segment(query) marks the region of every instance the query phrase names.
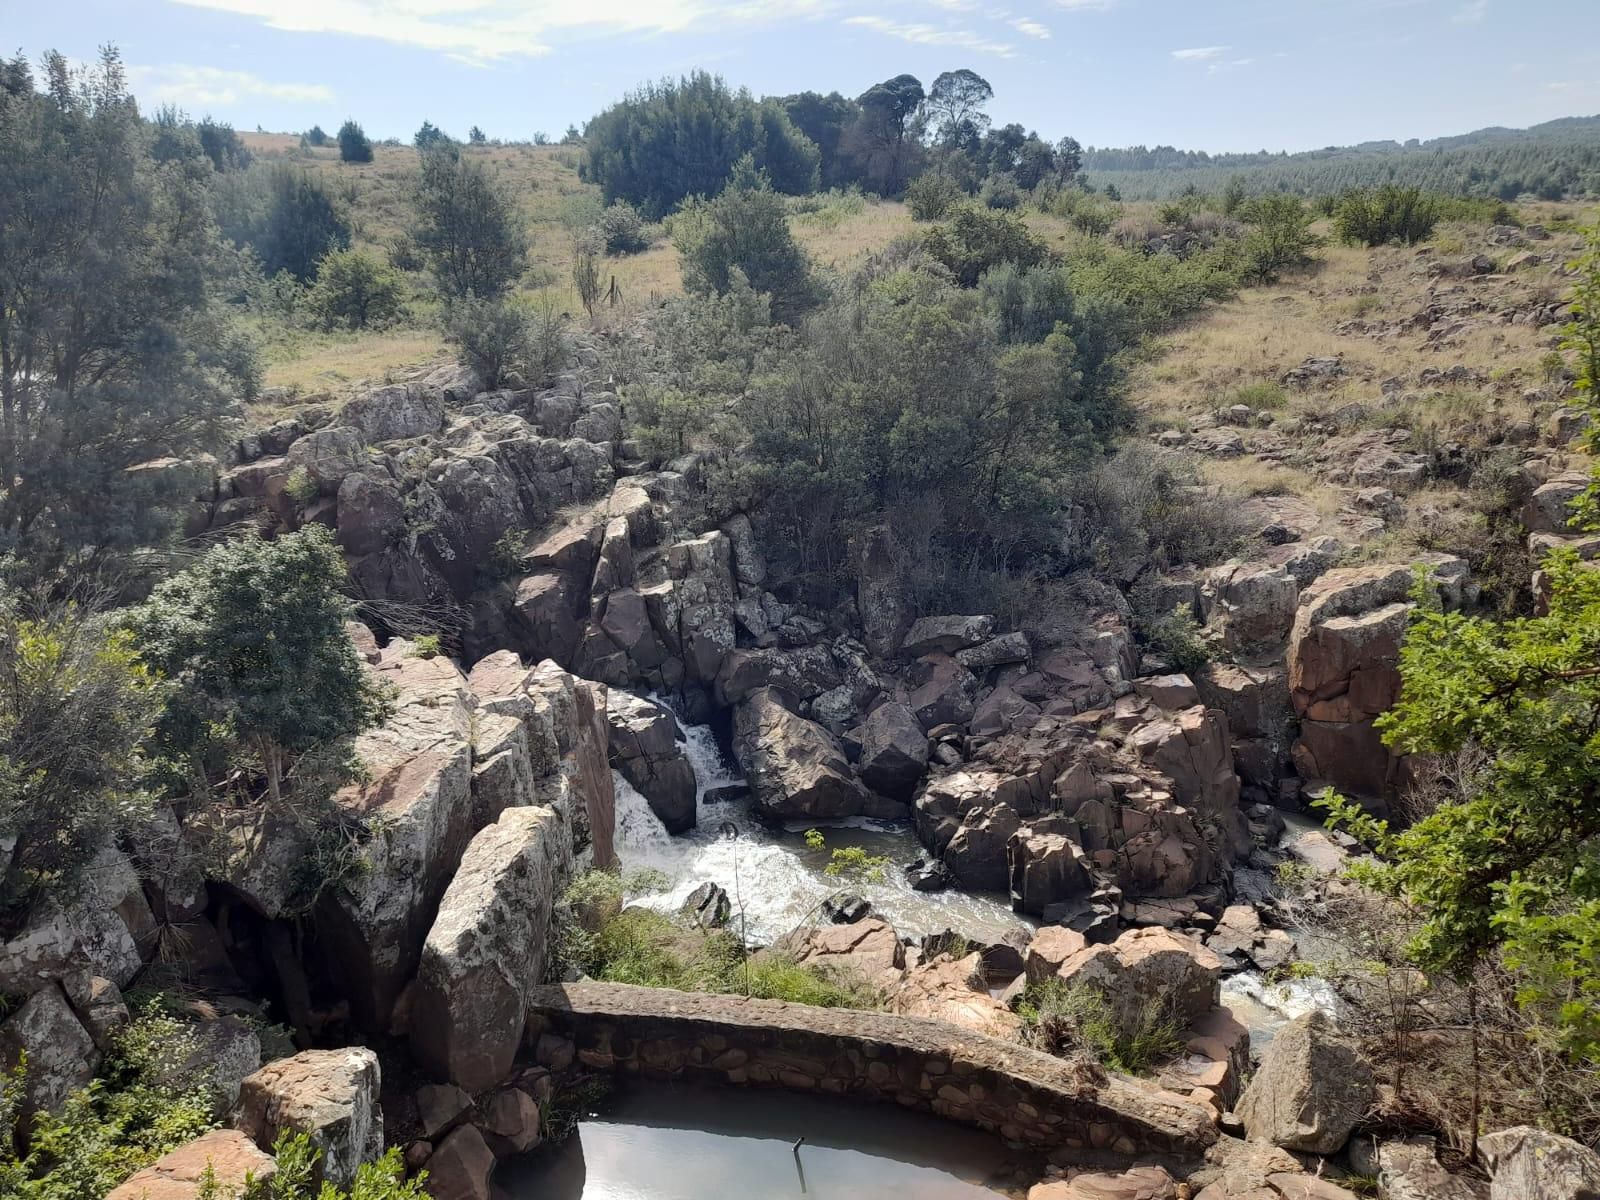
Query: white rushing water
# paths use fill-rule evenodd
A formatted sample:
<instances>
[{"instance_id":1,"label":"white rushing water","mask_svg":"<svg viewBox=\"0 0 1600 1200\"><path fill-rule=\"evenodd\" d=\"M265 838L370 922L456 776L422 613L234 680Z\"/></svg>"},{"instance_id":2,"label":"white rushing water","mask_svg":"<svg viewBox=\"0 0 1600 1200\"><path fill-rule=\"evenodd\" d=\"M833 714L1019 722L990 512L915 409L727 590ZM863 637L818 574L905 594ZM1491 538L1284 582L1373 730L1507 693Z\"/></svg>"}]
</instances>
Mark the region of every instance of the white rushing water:
<instances>
[{"instance_id":1,"label":"white rushing water","mask_svg":"<svg viewBox=\"0 0 1600 1200\"><path fill-rule=\"evenodd\" d=\"M826 897L842 889L859 893L904 936L919 936L951 929L976 941L995 942L1026 922L1012 914L1004 897L976 895L951 889L936 894L913 891L902 869L923 852L908 824L863 820L822 830L826 843L820 852L807 847L803 830L773 830L757 819L748 800L706 804L706 792L743 782L726 761L709 726L682 725L684 750L697 776L697 828L676 837L668 833L641 794L616 773L616 849L625 872L649 868L670 880L669 889L631 895L628 901L664 911L676 911L695 888L709 881L723 886L733 903L735 928L742 908L746 939L753 943L768 944L806 920ZM890 859L879 881L842 881L824 873L833 848L855 846Z\"/></svg>"}]
</instances>

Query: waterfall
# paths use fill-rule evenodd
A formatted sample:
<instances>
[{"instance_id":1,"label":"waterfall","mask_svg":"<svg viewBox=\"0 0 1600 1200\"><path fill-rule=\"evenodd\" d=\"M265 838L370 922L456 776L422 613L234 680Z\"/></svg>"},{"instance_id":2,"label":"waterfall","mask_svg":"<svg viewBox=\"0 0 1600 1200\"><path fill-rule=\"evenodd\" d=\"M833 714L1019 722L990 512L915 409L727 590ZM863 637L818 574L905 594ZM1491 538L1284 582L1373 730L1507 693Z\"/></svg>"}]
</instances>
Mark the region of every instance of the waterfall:
<instances>
[{"instance_id":1,"label":"waterfall","mask_svg":"<svg viewBox=\"0 0 1600 1200\"><path fill-rule=\"evenodd\" d=\"M996 941L1023 923L1002 900L953 890L933 894L915 893L904 876L903 866L923 851L908 826L875 821L856 821L823 830L830 846L819 853L806 847L801 831L773 830L756 818L749 800L704 805L709 790L741 784L744 780L725 758L711 727L680 722L683 748L697 781L698 823L693 830L679 836L670 835L639 792L615 771L615 846L625 874L645 870L661 873L670 882L665 890L634 890L627 902L666 912L676 912L694 889L708 881L722 886L733 903L736 926L742 908L747 939L754 944L770 944L810 916L825 897L846 887L865 896L903 935L913 936L953 929L979 941ZM845 882L825 874L831 847L855 844L890 859L880 881ZM653 702L669 707L663 697L649 696Z\"/></svg>"}]
</instances>

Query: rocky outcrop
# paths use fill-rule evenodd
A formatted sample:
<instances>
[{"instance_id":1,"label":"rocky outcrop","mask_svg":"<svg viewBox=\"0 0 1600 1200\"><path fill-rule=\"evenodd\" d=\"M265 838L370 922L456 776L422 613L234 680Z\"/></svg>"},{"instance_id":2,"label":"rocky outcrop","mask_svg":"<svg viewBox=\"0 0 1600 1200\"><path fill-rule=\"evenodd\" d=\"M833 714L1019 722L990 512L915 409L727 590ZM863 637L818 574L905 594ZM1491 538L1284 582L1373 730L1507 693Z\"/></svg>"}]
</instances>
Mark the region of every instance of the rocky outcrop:
<instances>
[{"instance_id":1,"label":"rocky outcrop","mask_svg":"<svg viewBox=\"0 0 1600 1200\"><path fill-rule=\"evenodd\" d=\"M861 813L866 796L838 742L821 726L789 711L776 690L764 687L743 701L735 711L734 753L749 782L753 794L766 813L779 820L837 819Z\"/></svg>"},{"instance_id":2,"label":"rocky outcrop","mask_svg":"<svg viewBox=\"0 0 1600 1200\"><path fill-rule=\"evenodd\" d=\"M1259 562L1242 563L1235 560L1213 570L1201 591L1201 605L1208 624L1217 629L1222 645L1228 650L1245 654L1277 651L1294 622L1299 589L1296 581L1283 566Z\"/></svg>"},{"instance_id":3,"label":"rocky outcrop","mask_svg":"<svg viewBox=\"0 0 1600 1200\"><path fill-rule=\"evenodd\" d=\"M409 1019L412 1051L423 1068L475 1095L506 1079L523 1033L528 989L544 978L552 910L571 870L570 830L553 809L542 807L507 808L496 823L477 834L463 856L424 945L410 1003Z\"/></svg>"},{"instance_id":4,"label":"rocky outcrop","mask_svg":"<svg viewBox=\"0 0 1600 1200\"><path fill-rule=\"evenodd\" d=\"M910 626L899 651L908 658L915 658L938 652L951 655L983 644L993 636L995 625L994 617L987 615L970 616L936 616L919 618Z\"/></svg>"},{"instance_id":5,"label":"rocky outcrop","mask_svg":"<svg viewBox=\"0 0 1600 1200\"><path fill-rule=\"evenodd\" d=\"M1565 1137L1529 1126L1519 1126L1488 1135L1479 1141L1479 1149L1489 1166L1492 1178L1490 1200L1520 1200L1524 1197L1537 1197L1541 1200L1589 1200L1600 1195L1600 1155Z\"/></svg>"},{"instance_id":6,"label":"rocky outcrop","mask_svg":"<svg viewBox=\"0 0 1600 1200\"><path fill-rule=\"evenodd\" d=\"M199 1200L204 1185L219 1188L222 1195L231 1195L242 1191L247 1180L266 1185L276 1174L276 1163L272 1156L258 1148L245 1133L230 1129L219 1129L207 1133L174 1149L134 1174L107 1194L106 1200Z\"/></svg>"},{"instance_id":7,"label":"rocky outcrop","mask_svg":"<svg viewBox=\"0 0 1600 1200\"><path fill-rule=\"evenodd\" d=\"M318 926L331 951L329 958L358 1019L369 1028L384 1028L400 991L414 973L423 941L438 903L475 828L473 803L472 695L460 670L444 656L422 658L408 642L396 639L384 649L373 673L396 691L396 712L384 725L359 737L355 750L369 777L339 794L335 801L362 819L382 821L385 832L367 847L370 868L324 899L318 913ZM294 863L279 860L273 864L286 873Z\"/></svg>"},{"instance_id":8,"label":"rocky outcrop","mask_svg":"<svg viewBox=\"0 0 1600 1200\"><path fill-rule=\"evenodd\" d=\"M889 526L879 525L867 529L853 546L856 571L856 603L868 649L880 658L888 658L898 650L907 626L907 621L895 540Z\"/></svg>"},{"instance_id":9,"label":"rocky outcrop","mask_svg":"<svg viewBox=\"0 0 1600 1200\"><path fill-rule=\"evenodd\" d=\"M1291 1150L1330 1155L1341 1149L1373 1100L1374 1082L1371 1070L1352 1043L1342 1037L1323 1013L1315 1010L1292 1021L1276 1033L1237 1109L1249 1136Z\"/></svg>"},{"instance_id":10,"label":"rocky outcrop","mask_svg":"<svg viewBox=\"0 0 1600 1200\"><path fill-rule=\"evenodd\" d=\"M340 1187L348 1187L361 1163L377 1158L383 1151L383 1120L379 1104L380 1074L377 1056L365 1047L334 1050L309 1050L269 1064L244 1080L232 1124L250 1136L261 1150L270 1151L281 1132L304 1133L321 1153L320 1176Z\"/></svg>"},{"instance_id":11,"label":"rocky outcrop","mask_svg":"<svg viewBox=\"0 0 1600 1200\"><path fill-rule=\"evenodd\" d=\"M628 693L614 690L607 697L610 763L644 796L669 833L679 833L695 826L697 787L694 771L680 744L677 720L667 708Z\"/></svg>"}]
</instances>

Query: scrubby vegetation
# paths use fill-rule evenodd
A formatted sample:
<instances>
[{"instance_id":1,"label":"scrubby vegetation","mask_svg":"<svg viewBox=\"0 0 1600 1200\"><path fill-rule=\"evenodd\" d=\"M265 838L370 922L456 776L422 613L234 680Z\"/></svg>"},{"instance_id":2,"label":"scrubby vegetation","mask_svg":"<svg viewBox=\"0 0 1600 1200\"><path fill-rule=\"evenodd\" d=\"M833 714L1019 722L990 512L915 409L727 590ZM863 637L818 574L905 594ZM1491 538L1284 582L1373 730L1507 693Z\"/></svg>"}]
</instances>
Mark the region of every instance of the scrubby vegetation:
<instances>
[{"instance_id":1,"label":"scrubby vegetation","mask_svg":"<svg viewBox=\"0 0 1600 1200\"><path fill-rule=\"evenodd\" d=\"M1086 1055L1111 1070L1138 1075L1175 1056L1182 1048L1182 1021L1175 1020L1161 996L1153 996L1129 1018L1120 1018L1103 993L1088 985L1072 985L1054 976L1029 984L1015 1004L1015 1010L1022 1019L1026 1043L1056 1056Z\"/></svg>"},{"instance_id":2,"label":"scrubby vegetation","mask_svg":"<svg viewBox=\"0 0 1600 1200\"><path fill-rule=\"evenodd\" d=\"M564 898L556 959L561 969L578 971L604 981L691 991L737 994L828 1007L872 1009L882 1007L883 999L868 982L842 971L799 965L781 947L750 953L732 929L705 930L688 926L667 914L639 905L622 906L626 882L616 874L592 871L575 879Z\"/></svg>"}]
</instances>

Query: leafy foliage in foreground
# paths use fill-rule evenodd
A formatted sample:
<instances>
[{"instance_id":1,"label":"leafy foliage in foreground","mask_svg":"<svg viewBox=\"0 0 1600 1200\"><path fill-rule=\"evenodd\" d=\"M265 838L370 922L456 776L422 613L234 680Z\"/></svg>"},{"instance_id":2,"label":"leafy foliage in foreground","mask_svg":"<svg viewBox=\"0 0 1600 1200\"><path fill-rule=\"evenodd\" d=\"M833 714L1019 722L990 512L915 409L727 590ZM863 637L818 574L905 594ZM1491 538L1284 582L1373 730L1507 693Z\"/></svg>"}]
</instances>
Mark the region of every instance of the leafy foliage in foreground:
<instances>
[{"instance_id":1,"label":"leafy foliage in foreground","mask_svg":"<svg viewBox=\"0 0 1600 1200\"><path fill-rule=\"evenodd\" d=\"M115 1037L97 1078L88 1087L73 1094L56 1114L38 1116L31 1129L28 1153L19 1159L12 1150L26 1063L14 1074L0 1079L0 1194L18 1200L98 1200L137 1170L214 1126L210 1072L197 1057L198 1047L190 1027L152 1003Z\"/></svg>"}]
</instances>

